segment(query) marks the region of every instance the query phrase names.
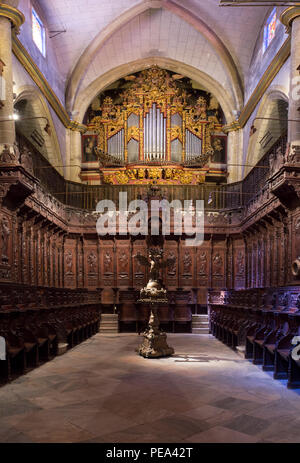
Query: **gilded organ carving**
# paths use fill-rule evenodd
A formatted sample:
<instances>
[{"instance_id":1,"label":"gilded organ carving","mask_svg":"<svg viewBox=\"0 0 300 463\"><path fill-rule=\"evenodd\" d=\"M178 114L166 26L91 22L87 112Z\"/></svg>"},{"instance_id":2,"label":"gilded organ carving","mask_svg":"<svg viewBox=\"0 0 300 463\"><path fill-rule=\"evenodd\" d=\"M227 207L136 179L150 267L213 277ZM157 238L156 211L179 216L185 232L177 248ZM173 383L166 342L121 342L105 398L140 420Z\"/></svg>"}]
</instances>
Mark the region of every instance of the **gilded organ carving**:
<instances>
[{"instance_id":1,"label":"gilded organ carving","mask_svg":"<svg viewBox=\"0 0 300 463\"><path fill-rule=\"evenodd\" d=\"M211 157L217 152L225 152L226 146L213 138L222 132L223 113L215 97L194 85L193 81L183 76L179 76L155 66L119 80L110 90L106 90L96 97L87 112L85 119L89 130L83 137L83 162L88 162L98 156L101 182L109 184L125 184L148 183L195 184L205 181L205 174L209 169ZM146 171L142 171L141 165L147 165ZM222 140L227 139L223 132ZM88 154L91 149L94 154ZM117 166L123 169L115 170ZM201 169L200 173L194 169Z\"/></svg>"}]
</instances>

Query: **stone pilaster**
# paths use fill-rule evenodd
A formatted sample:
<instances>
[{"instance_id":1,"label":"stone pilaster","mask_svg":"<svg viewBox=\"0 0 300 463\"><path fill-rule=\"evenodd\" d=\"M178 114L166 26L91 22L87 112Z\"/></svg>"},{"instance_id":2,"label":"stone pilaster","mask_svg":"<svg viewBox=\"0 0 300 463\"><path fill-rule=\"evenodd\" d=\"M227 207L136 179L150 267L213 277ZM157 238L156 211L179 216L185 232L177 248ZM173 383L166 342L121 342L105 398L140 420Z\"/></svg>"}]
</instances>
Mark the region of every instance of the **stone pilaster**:
<instances>
[{"instance_id":1,"label":"stone pilaster","mask_svg":"<svg viewBox=\"0 0 300 463\"><path fill-rule=\"evenodd\" d=\"M290 73L290 84L289 107L288 120L289 118L288 129L288 141L291 147L293 145L300 145L300 113L298 109L300 106L300 96L298 90L300 83L300 77L298 68L300 64L300 7L289 7L281 15L281 22L286 26L287 30L290 34L291 38ZM298 123L294 121L298 119Z\"/></svg>"},{"instance_id":2,"label":"stone pilaster","mask_svg":"<svg viewBox=\"0 0 300 463\"><path fill-rule=\"evenodd\" d=\"M82 150L81 139L81 135L80 131L70 130L69 128L67 138L67 155L66 166L67 164L66 171L66 179L77 182L81 179L79 177L81 170L81 156Z\"/></svg>"},{"instance_id":3,"label":"stone pilaster","mask_svg":"<svg viewBox=\"0 0 300 463\"><path fill-rule=\"evenodd\" d=\"M15 130L15 124L13 118L13 111L14 107L13 102L13 82L12 59L12 29L14 33L18 33L20 27L24 21L24 17L22 13L15 8L18 6L19 1L10 1L8 0L4 3L0 3L0 58L4 64L2 78L5 84L5 91L0 110L0 153L2 153L5 144L10 153L14 154Z\"/></svg>"},{"instance_id":4,"label":"stone pilaster","mask_svg":"<svg viewBox=\"0 0 300 463\"><path fill-rule=\"evenodd\" d=\"M228 179L229 184L230 183L242 180L243 175L243 170L242 165L241 154L243 150L243 133L242 129L234 129L228 131L227 151Z\"/></svg>"}]
</instances>

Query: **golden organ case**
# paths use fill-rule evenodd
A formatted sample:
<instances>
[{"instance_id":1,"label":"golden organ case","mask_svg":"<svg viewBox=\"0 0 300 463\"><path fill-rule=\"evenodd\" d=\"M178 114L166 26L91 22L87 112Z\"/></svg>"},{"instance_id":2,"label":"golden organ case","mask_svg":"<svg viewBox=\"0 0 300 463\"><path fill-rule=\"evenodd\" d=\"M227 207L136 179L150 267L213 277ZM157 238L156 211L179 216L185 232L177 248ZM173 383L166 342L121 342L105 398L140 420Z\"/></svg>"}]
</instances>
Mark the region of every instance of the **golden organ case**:
<instances>
[{"instance_id":1,"label":"golden organ case","mask_svg":"<svg viewBox=\"0 0 300 463\"><path fill-rule=\"evenodd\" d=\"M145 184L154 182L160 184L196 184L205 182L206 174L211 171L220 172L224 177L226 158L226 148L224 144L226 137L222 132L223 112L214 97L206 92L193 89L191 81L183 76L171 73L157 66L123 78L123 85L117 84L113 92L107 91L101 93L91 105L86 115L87 133L83 137L95 137L94 158L99 164L99 181L105 184ZM214 146L212 141L217 135L223 139L222 149L224 149L222 167L213 165ZM92 164L86 163L87 168L81 172L83 179ZM83 152L83 164L85 161Z\"/></svg>"}]
</instances>

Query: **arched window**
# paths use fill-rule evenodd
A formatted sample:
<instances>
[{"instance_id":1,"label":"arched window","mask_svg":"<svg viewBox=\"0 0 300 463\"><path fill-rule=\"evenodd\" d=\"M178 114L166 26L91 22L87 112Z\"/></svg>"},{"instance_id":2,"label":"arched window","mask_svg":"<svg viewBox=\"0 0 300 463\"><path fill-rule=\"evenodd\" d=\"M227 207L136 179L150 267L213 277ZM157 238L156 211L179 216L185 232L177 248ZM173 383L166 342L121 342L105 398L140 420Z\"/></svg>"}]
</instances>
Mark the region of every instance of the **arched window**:
<instances>
[{"instance_id":1,"label":"arched window","mask_svg":"<svg viewBox=\"0 0 300 463\"><path fill-rule=\"evenodd\" d=\"M270 14L264 27L264 33L263 48L263 52L265 52L273 39L275 35L277 24L278 23L277 12L276 7L275 7Z\"/></svg>"},{"instance_id":2,"label":"arched window","mask_svg":"<svg viewBox=\"0 0 300 463\"><path fill-rule=\"evenodd\" d=\"M33 40L36 45L44 57L45 57L46 52L45 41L45 28L42 21L41 20L34 9L33 7L32 10L32 34Z\"/></svg>"}]
</instances>

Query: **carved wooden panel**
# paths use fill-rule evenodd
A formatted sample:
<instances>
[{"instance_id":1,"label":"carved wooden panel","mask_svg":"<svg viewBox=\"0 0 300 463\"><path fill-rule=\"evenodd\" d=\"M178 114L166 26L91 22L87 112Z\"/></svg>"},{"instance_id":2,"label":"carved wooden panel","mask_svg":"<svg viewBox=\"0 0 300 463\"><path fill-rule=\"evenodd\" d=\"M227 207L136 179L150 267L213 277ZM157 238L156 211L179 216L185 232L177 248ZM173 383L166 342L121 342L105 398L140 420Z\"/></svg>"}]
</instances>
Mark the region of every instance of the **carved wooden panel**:
<instances>
[{"instance_id":1,"label":"carved wooden panel","mask_svg":"<svg viewBox=\"0 0 300 463\"><path fill-rule=\"evenodd\" d=\"M100 272L102 284L99 286L103 287L108 286L114 287L115 281L115 265L114 246L114 242L110 240L100 240Z\"/></svg>"},{"instance_id":2,"label":"carved wooden panel","mask_svg":"<svg viewBox=\"0 0 300 463\"><path fill-rule=\"evenodd\" d=\"M244 244L243 244L240 239L236 244L234 248L233 257L234 255L233 261L234 259L234 285L235 289L244 289L245 287L246 266L246 262L245 249Z\"/></svg>"},{"instance_id":3,"label":"carved wooden panel","mask_svg":"<svg viewBox=\"0 0 300 463\"><path fill-rule=\"evenodd\" d=\"M67 238L64 244L64 263L63 261L64 269L64 285L69 288L73 288L76 287L76 274L77 270L76 261L76 250L75 241Z\"/></svg>"},{"instance_id":4,"label":"carved wooden panel","mask_svg":"<svg viewBox=\"0 0 300 463\"><path fill-rule=\"evenodd\" d=\"M180 287L193 286L194 272L194 248L185 246L185 242L181 241L180 246Z\"/></svg>"},{"instance_id":5,"label":"carved wooden panel","mask_svg":"<svg viewBox=\"0 0 300 463\"><path fill-rule=\"evenodd\" d=\"M217 288L226 286L225 285L225 253L224 244L222 247L220 243L217 244L219 245L213 245L212 259L211 263L212 283L212 287L216 287Z\"/></svg>"},{"instance_id":6,"label":"carved wooden panel","mask_svg":"<svg viewBox=\"0 0 300 463\"><path fill-rule=\"evenodd\" d=\"M86 240L84 243L83 251L84 257L83 261L84 263L84 286L90 288L94 288L98 287L98 283L99 275L98 276L99 268L99 261L97 243L96 241L90 241Z\"/></svg>"},{"instance_id":7,"label":"carved wooden panel","mask_svg":"<svg viewBox=\"0 0 300 463\"><path fill-rule=\"evenodd\" d=\"M131 250L130 247L131 244L129 240L119 242L117 245L117 285L120 286L126 286L126 287L130 286L132 259L132 255L130 255Z\"/></svg>"},{"instance_id":8,"label":"carved wooden panel","mask_svg":"<svg viewBox=\"0 0 300 463\"><path fill-rule=\"evenodd\" d=\"M174 262L170 265L165 268L165 273L164 271L165 279L165 280L167 287L177 287L178 285L178 245L176 241L171 241L168 240L165 245L164 254L164 258L167 259L173 259Z\"/></svg>"},{"instance_id":9,"label":"carved wooden panel","mask_svg":"<svg viewBox=\"0 0 300 463\"><path fill-rule=\"evenodd\" d=\"M0 281L10 281L12 278L12 224L11 217L7 214L1 214L0 219Z\"/></svg>"},{"instance_id":10,"label":"carved wooden panel","mask_svg":"<svg viewBox=\"0 0 300 463\"><path fill-rule=\"evenodd\" d=\"M141 265L139 261L134 257L138 255L147 257L147 249L146 244L144 240L138 240L133 243L132 258L132 263L133 283L133 287L138 288L142 288L146 283L146 279L148 274L148 270L146 266Z\"/></svg>"},{"instance_id":11,"label":"carved wooden panel","mask_svg":"<svg viewBox=\"0 0 300 463\"><path fill-rule=\"evenodd\" d=\"M197 286L204 286L208 287L209 283L210 261L210 248L206 246L204 247L203 245L197 249L197 264L196 268L197 276L196 280L197 282Z\"/></svg>"}]
</instances>

